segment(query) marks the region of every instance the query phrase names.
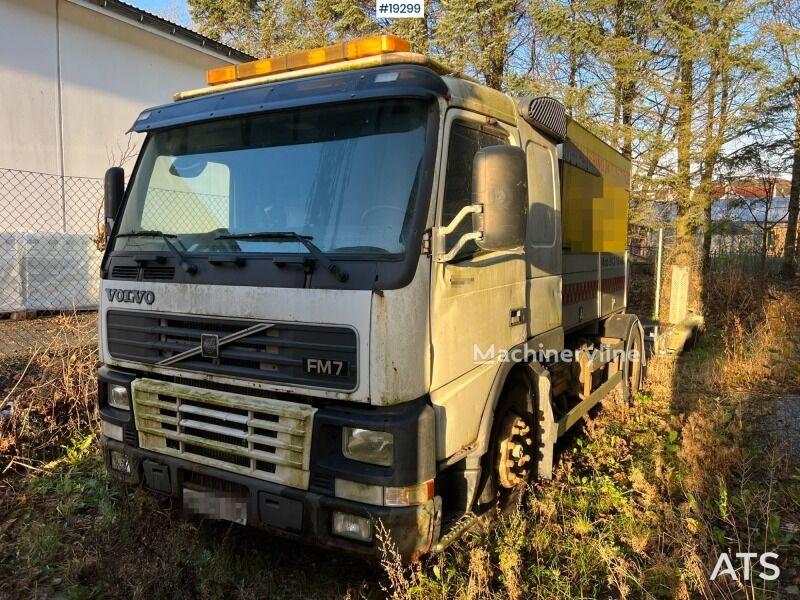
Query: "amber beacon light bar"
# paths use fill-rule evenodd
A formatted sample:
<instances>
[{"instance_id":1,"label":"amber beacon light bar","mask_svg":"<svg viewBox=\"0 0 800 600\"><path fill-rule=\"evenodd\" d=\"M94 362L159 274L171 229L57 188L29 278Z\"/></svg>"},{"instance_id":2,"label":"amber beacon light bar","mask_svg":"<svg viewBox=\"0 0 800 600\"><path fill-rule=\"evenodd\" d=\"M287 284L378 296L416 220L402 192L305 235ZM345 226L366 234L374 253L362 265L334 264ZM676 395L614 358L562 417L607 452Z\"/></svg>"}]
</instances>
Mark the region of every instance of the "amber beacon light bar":
<instances>
[{"instance_id":1,"label":"amber beacon light bar","mask_svg":"<svg viewBox=\"0 0 800 600\"><path fill-rule=\"evenodd\" d=\"M255 77L286 72L309 67L329 64L394 52L408 52L411 44L406 40L393 35L383 34L313 49L295 52L282 56L253 61L245 63L216 68L207 71L207 83L211 86L249 79Z\"/></svg>"}]
</instances>

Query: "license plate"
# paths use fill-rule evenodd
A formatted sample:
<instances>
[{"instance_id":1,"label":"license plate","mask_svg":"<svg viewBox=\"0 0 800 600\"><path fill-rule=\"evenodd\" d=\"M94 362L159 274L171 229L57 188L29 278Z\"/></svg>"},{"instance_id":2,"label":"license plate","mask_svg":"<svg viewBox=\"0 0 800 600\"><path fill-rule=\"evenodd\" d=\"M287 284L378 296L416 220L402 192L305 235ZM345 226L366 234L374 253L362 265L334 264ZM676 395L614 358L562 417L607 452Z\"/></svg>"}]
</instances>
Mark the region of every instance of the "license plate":
<instances>
[{"instance_id":1,"label":"license plate","mask_svg":"<svg viewBox=\"0 0 800 600\"><path fill-rule=\"evenodd\" d=\"M229 521L245 525L247 524L247 499L239 496L235 496L214 490L183 488L183 508L188 513L210 519L216 519Z\"/></svg>"}]
</instances>

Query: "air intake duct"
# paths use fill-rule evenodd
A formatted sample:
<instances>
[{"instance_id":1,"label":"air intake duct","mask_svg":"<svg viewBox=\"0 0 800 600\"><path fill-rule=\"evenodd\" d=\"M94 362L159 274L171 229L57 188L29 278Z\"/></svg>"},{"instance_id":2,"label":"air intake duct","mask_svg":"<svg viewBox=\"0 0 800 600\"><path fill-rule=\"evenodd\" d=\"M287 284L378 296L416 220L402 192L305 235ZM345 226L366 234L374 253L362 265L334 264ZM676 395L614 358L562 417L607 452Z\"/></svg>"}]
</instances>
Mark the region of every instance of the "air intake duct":
<instances>
[{"instance_id":1,"label":"air intake duct","mask_svg":"<svg viewBox=\"0 0 800 600\"><path fill-rule=\"evenodd\" d=\"M551 138L557 143L565 142L567 135L567 118L565 106L557 100L549 97L534 97L528 96L520 99L518 103L518 110L521 117L533 127L545 135Z\"/></svg>"}]
</instances>

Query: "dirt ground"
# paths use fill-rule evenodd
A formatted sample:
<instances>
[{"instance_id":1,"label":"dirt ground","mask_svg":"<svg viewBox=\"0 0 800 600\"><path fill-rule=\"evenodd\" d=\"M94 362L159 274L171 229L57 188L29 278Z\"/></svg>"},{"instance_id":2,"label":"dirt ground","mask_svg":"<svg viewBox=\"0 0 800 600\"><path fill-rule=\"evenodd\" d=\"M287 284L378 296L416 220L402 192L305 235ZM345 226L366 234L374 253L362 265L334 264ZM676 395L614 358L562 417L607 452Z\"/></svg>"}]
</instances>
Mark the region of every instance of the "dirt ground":
<instances>
[{"instance_id":1,"label":"dirt ground","mask_svg":"<svg viewBox=\"0 0 800 600\"><path fill-rule=\"evenodd\" d=\"M23 320L12 320L8 318L0 319L0 358L27 353L33 348L45 348L52 342L54 337L63 329L64 315L50 315ZM80 329L85 334L79 338L73 338L70 342L76 345L92 344L96 338L96 328L87 326ZM88 324L96 321L98 315L94 312L81 312L74 315L79 322Z\"/></svg>"},{"instance_id":2,"label":"dirt ground","mask_svg":"<svg viewBox=\"0 0 800 600\"><path fill-rule=\"evenodd\" d=\"M796 466L800 466L800 395L789 395L778 397L768 401L768 406L761 429L770 439L772 443L781 448L789 460Z\"/></svg>"}]
</instances>

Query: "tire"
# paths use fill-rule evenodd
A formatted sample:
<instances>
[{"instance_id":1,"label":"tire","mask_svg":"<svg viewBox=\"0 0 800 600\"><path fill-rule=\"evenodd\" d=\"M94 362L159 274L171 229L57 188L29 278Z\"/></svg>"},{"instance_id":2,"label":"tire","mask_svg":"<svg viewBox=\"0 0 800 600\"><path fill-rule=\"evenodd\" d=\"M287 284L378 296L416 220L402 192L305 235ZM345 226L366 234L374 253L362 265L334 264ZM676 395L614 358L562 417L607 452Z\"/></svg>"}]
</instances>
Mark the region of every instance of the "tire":
<instances>
[{"instance_id":1,"label":"tire","mask_svg":"<svg viewBox=\"0 0 800 600\"><path fill-rule=\"evenodd\" d=\"M476 501L475 512L481 513L495 506L502 513L508 512L516 507L527 485L536 475L538 464L540 439L537 412L537 406L533 384L523 373L511 373L495 412L490 441L489 448L482 461L481 491ZM509 424L516 422L519 418L530 431L521 435L512 436L515 440L519 439L528 459L526 463L527 474L509 488L508 476L501 473L500 456L507 456ZM520 469L514 468L514 474L521 473Z\"/></svg>"},{"instance_id":2,"label":"tire","mask_svg":"<svg viewBox=\"0 0 800 600\"><path fill-rule=\"evenodd\" d=\"M641 389L645 374L644 365L645 367L644 341L641 329L638 320L631 325L625 346L625 355L623 365L623 383L626 399L631 403L636 397ZM637 352L638 359L630 360L630 356L633 351Z\"/></svg>"}]
</instances>

